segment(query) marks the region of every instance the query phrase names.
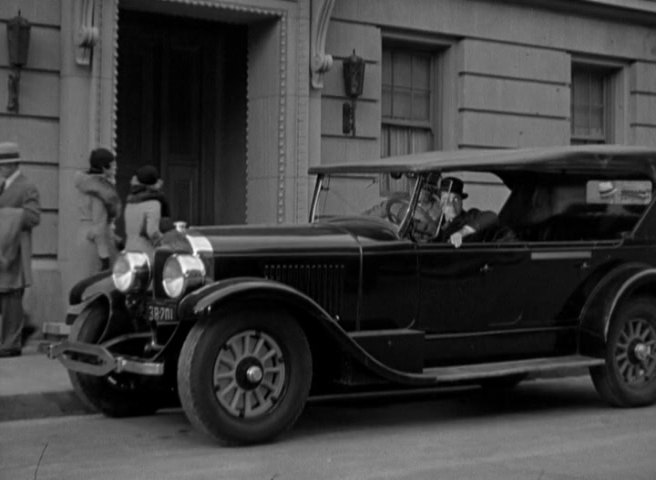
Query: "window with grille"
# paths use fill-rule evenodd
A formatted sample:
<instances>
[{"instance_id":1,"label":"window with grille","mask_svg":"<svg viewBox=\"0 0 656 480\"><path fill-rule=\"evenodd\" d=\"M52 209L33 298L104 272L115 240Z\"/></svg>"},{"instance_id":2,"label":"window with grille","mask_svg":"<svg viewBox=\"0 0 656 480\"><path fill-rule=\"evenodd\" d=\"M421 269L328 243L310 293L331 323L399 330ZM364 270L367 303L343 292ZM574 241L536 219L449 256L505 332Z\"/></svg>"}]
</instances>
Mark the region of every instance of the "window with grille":
<instances>
[{"instance_id":1,"label":"window with grille","mask_svg":"<svg viewBox=\"0 0 656 480\"><path fill-rule=\"evenodd\" d=\"M571 144L580 144L608 143L612 141L612 80L613 73L610 69L599 66L581 65L572 65L571 105Z\"/></svg>"},{"instance_id":2,"label":"window with grille","mask_svg":"<svg viewBox=\"0 0 656 480\"><path fill-rule=\"evenodd\" d=\"M382 65L382 117L381 140L381 157L393 156L426 151L434 149L434 100L433 96L434 86L434 56L431 52L397 47L384 47ZM398 191L409 189L406 178L395 180L386 175L381 182L381 191Z\"/></svg>"}]
</instances>

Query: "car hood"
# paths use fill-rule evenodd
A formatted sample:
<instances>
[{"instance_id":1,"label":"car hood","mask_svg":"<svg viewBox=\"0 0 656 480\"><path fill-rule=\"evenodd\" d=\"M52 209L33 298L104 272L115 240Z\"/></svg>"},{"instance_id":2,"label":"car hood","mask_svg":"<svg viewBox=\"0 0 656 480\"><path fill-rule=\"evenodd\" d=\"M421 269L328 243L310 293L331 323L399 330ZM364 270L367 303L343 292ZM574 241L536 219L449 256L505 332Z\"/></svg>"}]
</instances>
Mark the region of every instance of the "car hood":
<instances>
[{"instance_id":1,"label":"car hood","mask_svg":"<svg viewBox=\"0 0 656 480\"><path fill-rule=\"evenodd\" d=\"M251 225L192 227L186 233L188 237L202 238L215 254L259 253L309 252L343 250L359 250L362 242L367 243L379 241L387 241L397 239L396 233L392 226L386 222L374 219L357 217L351 218L339 217L328 222L298 225ZM180 236L177 232L165 236L162 246L177 249L180 245Z\"/></svg>"}]
</instances>

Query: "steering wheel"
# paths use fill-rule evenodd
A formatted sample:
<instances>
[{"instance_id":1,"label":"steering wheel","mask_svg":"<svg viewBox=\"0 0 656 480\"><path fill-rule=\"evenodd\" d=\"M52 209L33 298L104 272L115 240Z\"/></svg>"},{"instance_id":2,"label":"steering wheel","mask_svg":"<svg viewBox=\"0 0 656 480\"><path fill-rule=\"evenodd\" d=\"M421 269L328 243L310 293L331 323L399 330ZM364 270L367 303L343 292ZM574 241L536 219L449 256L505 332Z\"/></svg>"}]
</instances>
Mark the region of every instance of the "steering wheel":
<instances>
[{"instance_id":1,"label":"steering wheel","mask_svg":"<svg viewBox=\"0 0 656 480\"><path fill-rule=\"evenodd\" d=\"M412 229L418 233L431 236L435 234L431 227L435 224L435 221L426 210L419 205L417 205L414 211L412 221L413 225ZM392 198L386 202L385 207L386 216L388 220L397 225L401 223L409 205L409 200L402 198ZM418 226L422 227L424 228L416 228Z\"/></svg>"},{"instance_id":2,"label":"steering wheel","mask_svg":"<svg viewBox=\"0 0 656 480\"><path fill-rule=\"evenodd\" d=\"M385 204L385 213L388 220L398 226L401 223L409 205L409 201L407 199L396 197L388 200Z\"/></svg>"}]
</instances>

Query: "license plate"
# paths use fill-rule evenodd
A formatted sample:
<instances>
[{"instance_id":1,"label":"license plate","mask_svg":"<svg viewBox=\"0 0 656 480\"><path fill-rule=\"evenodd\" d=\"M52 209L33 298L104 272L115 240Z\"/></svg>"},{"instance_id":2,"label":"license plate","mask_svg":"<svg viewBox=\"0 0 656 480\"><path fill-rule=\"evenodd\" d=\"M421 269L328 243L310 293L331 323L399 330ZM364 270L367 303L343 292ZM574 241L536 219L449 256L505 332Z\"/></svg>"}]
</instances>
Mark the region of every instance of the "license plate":
<instances>
[{"instance_id":1,"label":"license plate","mask_svg":"<svg viewBox=\"0 0 656 480\"><path fill-rule=\"evenodd\" d=\"M175 306L168 304L148 303L146 306L146 316L148 321L161 322L170 322L175 321Z\"/></svg>"}]
</instances>

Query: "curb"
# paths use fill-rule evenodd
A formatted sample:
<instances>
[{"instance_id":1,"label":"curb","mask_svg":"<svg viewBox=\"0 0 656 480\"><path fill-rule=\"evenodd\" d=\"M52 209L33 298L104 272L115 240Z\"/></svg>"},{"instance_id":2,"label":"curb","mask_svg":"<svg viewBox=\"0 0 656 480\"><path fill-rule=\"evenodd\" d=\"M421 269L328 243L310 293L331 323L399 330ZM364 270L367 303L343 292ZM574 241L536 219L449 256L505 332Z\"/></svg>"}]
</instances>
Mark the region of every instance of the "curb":
<instances>
[{"instance_id":1,"label":"curb","mask_svg":"<svg viewBox=\"0 0 656 480\"><path fill-rule=\"evenodd\" d=\"M0 422L93 413L77 396L73 390L67 371L58 361L48 359L43 353L39 353L41 346L47 343L42 339L33 339L23 349L23 355L16 357L4 358L0 360Z\"/></svg>"},{"instance_id":2,"label":"curb","mask_svg":"<svg viewBox=\"0 0 656 480\"><path fill-rule=\"evenodd\" d=\"M4 396L0 396L0 422L63 416L78 415L94 413L79 400L75 393L72 391L52 392L47 392L36 394L27 394Z\"/></svg>"}]
</instances>

